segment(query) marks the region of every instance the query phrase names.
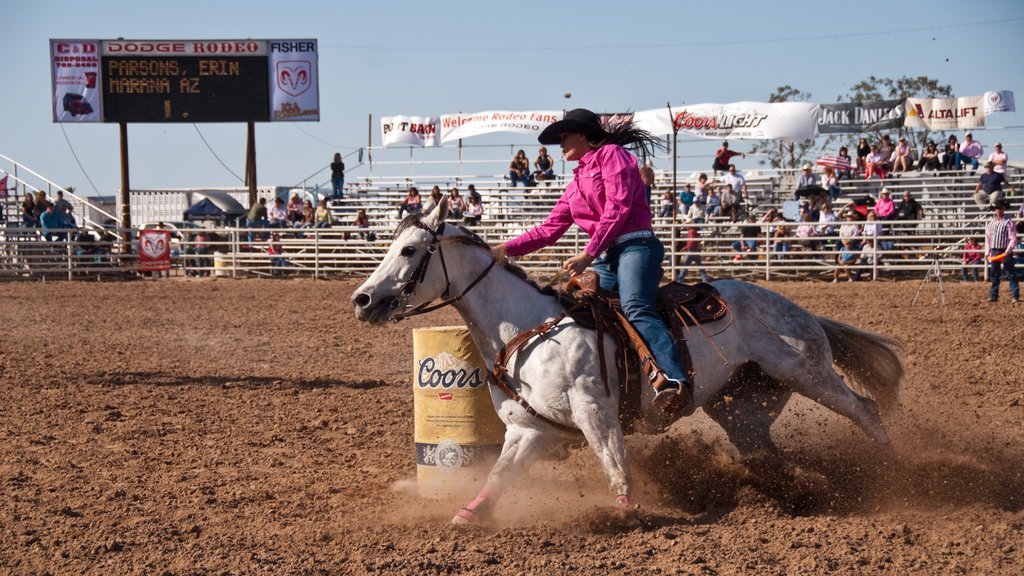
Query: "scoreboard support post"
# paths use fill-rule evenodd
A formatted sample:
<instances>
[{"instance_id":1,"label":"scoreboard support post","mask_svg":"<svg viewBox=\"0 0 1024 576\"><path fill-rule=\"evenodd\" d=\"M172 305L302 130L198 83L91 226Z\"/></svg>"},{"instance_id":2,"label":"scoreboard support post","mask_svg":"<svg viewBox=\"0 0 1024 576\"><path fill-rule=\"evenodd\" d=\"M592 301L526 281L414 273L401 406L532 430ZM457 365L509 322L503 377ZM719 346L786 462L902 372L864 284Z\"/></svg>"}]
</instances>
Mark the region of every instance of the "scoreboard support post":
<instances>
[{"instance_id":1,"label":"scoreboard support post","mask_svg":"<svg viewBox=\"0 0 1024 576\"><path fill-rule=\"evenodd\" d=\"M119 122L120 144L120 164L121 178L120 201L121 206L120 223L124 236L122 239L122 253L129 253L131 245L130 231L131 229L130 206L129 157L127 122Z\"/></svg>"}]
</instances>

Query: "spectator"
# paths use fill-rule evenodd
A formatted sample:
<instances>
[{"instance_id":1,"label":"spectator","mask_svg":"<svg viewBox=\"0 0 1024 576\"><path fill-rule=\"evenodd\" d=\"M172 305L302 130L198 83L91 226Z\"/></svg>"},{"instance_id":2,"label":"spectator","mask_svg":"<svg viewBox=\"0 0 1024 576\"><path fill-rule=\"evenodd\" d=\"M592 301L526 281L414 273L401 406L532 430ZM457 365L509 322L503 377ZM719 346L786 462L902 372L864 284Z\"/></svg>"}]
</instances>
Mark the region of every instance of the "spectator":
<instances>
[{"instance_id":1,"label":"spectator","mask_svg":"<svg viewBox=\"0 0 1024 576\"><path fill-rule=\"evenodd\" d=\"M848 154L848 150L846 146L840 146L838 156L841 162L844 158L851 168L836 171L836 175L837 181L852 179L852 168L855 164Z\"/></svg>"},{"instance_id":2,"label":"spectator","mask_svg":"<svg viewBox=\"0 0 1024 576\"><path fill-rule=\"evenodd\" d=\"M69 201L64 198L63 191L57 191L56 196L56 200L54 203L55 210L59 217L63 228L75 228L75 220L72 213L73 211L73 207Z\"/></svg>"},{"instance_id":3,"label":"spectator","mask_svg":"<svg viewBox=\"0 0 1024 576\"><path fill-rule=\"evenodd\" d=\"M994 171L995 164L991 162L987 162L985 166L985 172L979 178L973 197L979 208L983 208L988 205L994 206L997 202L1001 201L1004 195L1003 186L1006 182L1005 175Z\"/></svg>"},{"instance_id":4,"label":"spectator","mask_svg":"<svg viewBox=\"0 0 1024 576\"><path fill-rule=\"evenodd\" d=\"M716 151L712 167L714 172L714 175L717 176L719 171L727 171L732 157L739 156L745 159L745 153L736 152L729 149L729 145L727 141L724 141L721 148Z\"/></svg>"},{"instance_id":5,"label":"spectator","mask_svg":"<svg viewBox=\"0 0 1024 576\"><path fill-rule=\"evenodd\" d=\"M461 197L457 188L454 187L449 190L449 217L457 220L462 219L466 206L463 198Z\"/></svg>"},{"instance_id":6,"label":"spectator","mask_svg":"<svg viewBox=\"0 0 1024 576\"><path fill-rule=\"evenodd\" d=\"M937 171L940 169L941 165L940 155L935 143L933 141L929 141L921 156L919 164L919 170L923 171L927 170L932 171Z\"/></svg>"},{"instance_id":7,"label":"spectator","mask_svg":"<svg viewBox=\"0 0 1024 576\"><path fill-rule=\"evenodd\" d=\"M315 213L315 228L330 228L333 224L333 217L328 205L327 198L322 198L319 203Z\"/></svg>"},{"instance_id":8,"label":"spectator","mask_svg":"<svg viewBox=\"0 0 1024 576\"><path fill-rule=\"evenodd\" d=\"M893 219L896 215L896 206L894 202L891 198L891 191L887 188L882 188L880 195L874 206L874 211L880 220L888 220Z\"/></svg>"},{"instance_id":9,"label":"spectator","mask_svg":"<svg viewBox=\"0 0 1024 576\"><path fill-rule=\"evenodd\" d=\"M364 208L359 208L354 218L354 226L362 231L358 234L360 238L366 239L371 241L376 240L376 236L371 232L369 232L370 225L370 220Z\"/></svg>"},{"instance_id":10,"label":"spectator","mask_svg":"<svg viewBox=\"0 0 1024 576\"><path fill-rule=\"evenodd\" d=\"M509 168L509 177L512 187L516 187L520 181L525 187L528 185L530 172L529 167L529 163L524 150L520 149L516 154L510 163Z\"/></svg>"},{"instance_id":11,"label":"spectator","mask_svg":"<svg viewBox=\"0 0 1024 576\"><path fill-rule=\"evenodd\" d=\"M993 204L994 218L987 223L985 236L986 248L989 264L989 277L991 285L987 302L997 302L1002 271L1006 270L1011 294L1011 302L1015 305L1019 303L1019 281L1015 272L1014 251L1017 241L1017 234L1014 222L1005 216L1005 210L1009 208L1009 203L1003 199Z\"/></svg>"},{"instance_id":12,"label":"spectator","mask_svg":"<svg viewBox=\"0 0 1024 576\"><path fill-rule=\"evenodd\" d=\"M836 223L838 219L830 203L825 203L822 207L819 216L819 225L817 231L818 236L830 237L836 235Z\"/></svg>"},{"instance_id":13,"label":"spectator","mask_svg":"<svg viewBox=\"0 0 1024 576\"><path fill-rule=\"evenodd\" d=\"M976 140L974 140L971 132L965 132L965 140L961 145L955 160L956 168L961 170L964 163L970 163L972 167L972 173L976 171L979 165L979 159L983 153L983 145Z\"/></svg>"},{"instance_id":14,"label":"spectator","mask_svg":"<svg viewBox=\"0 0 1024 576\"><path fill-rule=\"evenodd\" d=\"M870 267L874 267L876 263L881 261L881 255L876 248L876 243L874 239L867 239L864 243L858 256L857 263L859 266ZM853 281L859 281L862 275L865 270L859 268L853 271Z\"/></svg>"},{"instance_id":15,"label":"spectator","mask_svg":"<svg viewBox=\"0 0 1024 576\"><path fill-rule=\"evenodd\" d=\"M281 197L275 197L273 200L273 204L267 211L270 228L279 228L286 227L288 215Z\"/></svg>"},{"instance_id":16,"label":"spectator","mask_svg":"<svg viewBox=\"0 0 1024 576\"><path fill-rule=\"evenodd\" d=\"M989 155L988 161L994 165L994 171L997 173L1005 174L1008 161L1008 155L1003 151L1001 142L994 145L996 150Z\"/></svg>"},{"instance_id":17,"label":"spectator","mask_svg":"<svg viewBox=\"0 0 1024 576\"><path fill-rule=\"evenodd\" d=\"M691 224L687 229L687 241L685 247L686 256L679 272L676 277L675 282L684 283L689 267L694 266L698 267L701 282L708 283L709 279L705 270L702 265L701 248L702 243L699 238L698 227L694 225L697 221L687 218L686 223Z\"/></svg>"},{"instance_id":18,"label":"spectator","mask_svg":"<svg viewBox=\"0 0 1024 576\"><path fill-rule=\"evenodd\" d=\"M738 214L740 199L733 187L732 184L726 184L720 196L720 202L721 206L720 211L721 215L729 217L730 222L736 222L738 219Z\"/></svg>"},{"instance_id":19,"label":"spectator","mask_svg":"<svg viewBox=\"0 0 1024 576\"><path fill-rule=\"evenodd\" d=\"M28 228L40 226L39 217L33 195L30 193L26 193L21 205L22 223L23 227Z\"/></svg>"},{"instance_id":20,"label":"spectator","mask_svg":"<svg viewBox=\"0 0 1024 576\"><path fill-rule=\"evenodd\" d=\"M685 217L686 221L700 224L706 222L706 204L701 201L695 200L687 211Z\"/></svg>"},{"instance_id":21,"label":"spectator","mask_svg":"<svg viewBox=\"0 0 1024 576\"><path fill-rule=\"evenodd\" d=\"M889 135L883 135L880 143L878 147L878 150L882 158L882 164L886 173L891 172L892 168L892 163L895 157L895 153L896 147L892 142Z\"/></svg>"},{"instance_id":22,"label":"spectator","mask_svg":"<svg viewBox=\"0 0 1024 576\"><path fill-rule=\"evenodd\" d=\"M316 211L312 204L311 200L307 199L303 202L302 218L297 225L302 228L311 228L315 226L316 222Z\"/></svg>"},{"instance_id":23,"label":"spectator","mask_svg":"<svg viewBox=\"0 0 1024 576\"><path fill-rule=\"evenodd\" d=\"M688 213L695 200L695 195L690 184L685 182L683 191L679 193L679 199L681 206L681 211L684 215Z\"/></svg>"},{"instance_id":24,"label":"spectator","mask_svg":"<svg viewBox=\"0 0 1024 576\"><path fill-rule=\"evenodd\" d=\"M818 185L817 177L813 174L811 165L805 162L802 166L801 175L798 180L797 185L797 190Z\"/></svg>"},{"instance_id":25,"label":"spectator","mask_svg":"<svg viewBox=\"0 0 1024 576\"><path fill-rule=\"evenodd\" d=\"M248 241L251 246L254 241L254 234L252 229L257 228L265 228L269 227L268 215L268 211L266 207L266 198L261 198L252 206L247 214L246 223L246 227L250 229L248 233Z\"/></svg>"},{"instance_id":26,"label":"spectator","mask_svg":"<svg viewBox=\"0 0 1024 576\"><path fill-rule=\"evenodd\" d=\"M190 269L186 271L186 275L196 277L209 276L211 263L208 257L210 250L210 240L208 231L201 229L195 232L193 239L193 243L189 250L195 257L191 258Z\"/></svg>"},{"instance_id":27,"label":"spectator","mask_svg":"<svg viewBox=\"0 0 1024 576\"><path fill-rule=\"evenodd\" d=\"M659 215L662 218L672 218L675 206L675 197L671 189L666 189L663 194L661 202L661 209Z\"/></svg>"},{"instance_id":28,"label":"spectator","mask_svg":"<svg viewBox=\"0 0 1024 576\"><path fill-rule=\"evenodd\" d=\"M640 178L645 188L647 202L650 204L653 188L655 185L655 172L652 165L648 161L639 166L639 170Z\"/></svg>"},{"instance_id":29,"label":"spectator","mask_svg":"<svg viewBox=\"0 0 1024 576\"><path fill-rule=\"evenodd\" d=\"M866 162L865 179L871 179L875 178L882 179L886 178L885 159L884 155L877 145L872 145L870 153L866 156Z\"/></svg>"},{"instance_id":30,"label":"spectator","mask_svg":"<svg viewBox=\"0 0 1024 576\"><path fill-rule=\"evenodd\" d=\"M884 226L880 220L875 210L870 210L867 215L867 220L863 226L863 230L865 241L874 239L876 240L884 236L885 230ZM878 240L878 246L883 250L888 250L892 248L892 241Z\"/></svg>"},{"instance_id":31,"label":"spectator","mask_svg":"<svg viewBox=\"0 0 1024 576\"><path fill-rule=\"evenodd\" d=\"M40 219L41 226L44 231L44 238L49 241L54 239L61 241L66 240L66 232L52 232L55 230L60 230L64 228L62 219L56 210L55 204L47 203L45 207L45 211L41 214Z\"/></svg>"},{"instance_id":32,"label":"spectator","mask_svg":"<svg viewBox=\"0 0 1024 576\"><path fill-rule=\"evenodd\" d=\"M707 189L708 195L706 201L705 211L708 217L716 217L721 216L721 197L718 195L717 190L714 186L708 186Z\"/></svg>"},{"instance_id":33,"label":"spectator","mask_svg":"<svg viewBox=\"0 0 1024 576\"><path fill-rule=\"evenodd\" d=\"M789 237L789 230L785 225L786 220L782 217L776 209L772 208L765 215L762 219L762 222L771 224L768 229L768 233L773 239L772 251L783 253L789 251L789 242L785 239Z\"/></svg>"},{"instance_id":34,"label":"spectator","mask_svg":"<svg viewBox=\"0 0 1024 576\"><path fill-rule=\"evenodd\" d=\"M422 202L420 194L415 186L409 188L406 198L401 201L398 206L398 219L401 220L405 212L412 214L417 214L421 212L422 208Z\"/></svg>"},{"instance_id":35,"label":"spectator","mask_svg":"<svg viewBox=\"0 0 1024 576\"><path fill-rule=\"evenodd\" d=\"M332 193L332 199L336 200L340 200L344 198L345 165L343 161L340 153L335 153L332 163L330 165L331 171Z\"/></svg>"},{"instance_id":36,"label":"spectator","mask_svg":"<svg viewBox=\"0 0 1024 576\"><path fill-rule=\"evenodd\" d=\"M943 150L942 159L942 170L952 170L957 166L956 161L957 156L959 153L959 144L956 135L950 135L947 144Z\"/></svg>"},{"instance_id":37,"label":"spectator","mask_svg":"<svg viewBox=\"0 0 1024 576\"><path fill-rule=\"evenodd\" d=\"M822 188L825 188L829 196L830 202L834 202L842 193L838 183L839 179L834 170L831 166L824 166L821 184Z\"/></svg>"},{"instance_id":38,"label":"spectator","mask_svg":"<svg viewBox=\"0 0 1024 576\"><path fill-rule=\"evenodd\" d=\"M749 192L745 178L736 169L735 164L730 164L728 168L728 172L723 176L722 181L726 184L732 185L732 188L736 193L740 199L740 202L745 199L749 200Z\"/></svg>"},{"instance_id":39,"label":"spectator","mask_svg":"<svg viewBox=\"0 0 1024 576\"><path fill-rule=\"evenodd\" d=\"M467 194L470 199L475 198L478 203L482 203L482 197L476 189L474 184L468 184Z\"/></svg>"},{"instance_id":40,"label":"spectator","mask_svg":"<svg viewBox=\"0 0 1024 576\"><path fill-rule=\"evenodd\" d=\"M745 220L745 224L740 226L740 239L732 243L733 250L737 253L734 257L734 261L740 261L745 253L757 253L757 240L761 233L761 228L757 224L756 218L752 214L748 214Z\"/></svg>"},{"instance_id":41,"label":"spectator","mask_svg":"<svg viewBox=\"0 0 1024 576\"><path fill-rule=\"evenodd\" d=\"M538 155L533 163L535 170L533 174L534 178L538 181L549 180L554 178L553 167L554 160L548 153L546 147L542 146L538 150Z\"/></svg>"},{"instance_id":42,"label":"spectator","mask_svg":"<svg viewBox=\"0 0 1024 576\"><path fill-rule=\"evenodd\" d=\"M471 190L468 196L468 203L464 218L464 223L467 225L476 225L481 222L483 211L483 206L480 200L480 196Z\"/></svg>"},{"instance_id":43,"label":"spectator","mask_svg":"<svg viewBox=\"0 0 1024 576\"><path fill-rule=\"evenodd\" d=\"M839 250L836 261L837 265L835 269L832 282L837 284L841 273L845 274L847 282L854 282L854 276L852 275L850 267L855 264L859 255L857 246L854 242L844 240Z\"/></svg>"},{"instance_id":44,"label":"spectator","mask_svg":"<svg viewBox=\"0 0 1024 576\"><path fill-rule=\"evenodd\" d=\"M810 212L805 210L801 212L801 224L796 227L795 236L799 245L808 250L814 251L818 249L819 243L815 237L817 233L817 228Z\"/></svg>"},{"instance_id":45,"label":"spectator","mask_svg":"<svg viewBox=\"0 0 1024 576\"><path fill-rule=\"evenodd\" d=\"M969 279L975 283L979 281L979 269L984 260L983 247L972 237L967 237L964 241L964 245L962 257L963 266L961 270L963 279L966 283Z\"/></svg>"},{"instance_id":46,"label":"spectator","mask_svg":"<svg viewBox=\"0 0 1024 576\"><path fill-rule=\"evenodd\" d=\"M896 218L902 220L922 220L924 217L924 208L917 200L913 198L910 190L904 190L902 199L896 209Z\"/></svg>"},{"instance_id":47,"label":"spectator","mask_svg":"<svg viewBox=\"0 0 1024 576\"><path fill-rule=\"evenodd\" d=\"M861 138L857 148L857 170L861 173L866 173L867 169L867 165L866 158L871 151L871 147L868 143L866 138Z\"/></svg>"},{"instance_id":48,"label":"spectator","mask_svg":"<svg viewBox=\"0 0 1024 576\"><path fill-rule=\"evenodd\" d=\"M289 225L293 227L299 227L302 220L303 203L297 192L293 193L287 205L286 219Z\"/></svg>"},{"instance_id":49,"label":"spectator","mask_svg":"<svg viewBox=\"0 0 1024 576\"><path fill-rule=\"evenodd\" d=\"M902 172L911 170L913 167L913 150L904 137L900 137L893 153L892 172Z\"/></svg>"},{"instance_id":50,"label":"spectator","mask_svg":"<svg viewBox=\"0 0 1024 576\"><path fill-rule=\"evenodd\" d=\"M841 244L848 244L855 245L859 244L859 239L862 234L862 228L857 219L857 214L852 211L847 211L844 217L845 221L839 228L839 237Z\"/></svg>"},{"instance_id":51,"label":"spectator","mask_svg":"<svg viewBox=\"0 0 1024 576\"><path fill-rule=\"evenodd\" d=\"M707 176L704 172L698 175L698 181L694 193L696 203L705 204L707 203L707 198L709 194L708 189L709 185Z\"/></svg>"},{"instance_id":52,"label":"spectator","mask_svg":"<svg viewBox=\"0 0 1024 576\"><path fill-rule=\"evenodd\" d=\"M270 263L272 268L271 273L272 276L278 276L283 272L279 269L290 266L290 263L284 255L284 247L280 239L280 233L274 232L267 244L267 253L270 257Z\"/></svg>"}]
</instances>

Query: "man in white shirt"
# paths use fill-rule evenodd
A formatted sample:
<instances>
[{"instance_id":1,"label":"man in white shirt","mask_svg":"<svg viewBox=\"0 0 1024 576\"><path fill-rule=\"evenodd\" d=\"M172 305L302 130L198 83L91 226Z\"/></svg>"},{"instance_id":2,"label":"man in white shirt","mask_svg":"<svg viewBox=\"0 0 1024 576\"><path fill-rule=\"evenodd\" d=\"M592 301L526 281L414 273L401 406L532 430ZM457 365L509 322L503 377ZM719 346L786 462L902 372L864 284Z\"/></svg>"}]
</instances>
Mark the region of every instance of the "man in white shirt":
<instances>
[{"instance_id":1,"label":"man in white shirt","mask_svg":"<svg viewBox=\"0 0 1024 576\"><path fill-rule=\"evenodd\" d=\"M728 164L728 171L722 178L723 182L732 186L733 191L737 193L744 201L749 201L749 194L745 178L737 171L734 164Z\"/></svg>"},{"instance_id":2,"label":"man in white shirt","mask_svg":"<svg viewBox=\"0 0 1024 576\"><path fill-rule=\"evenodd\" d=\"M994 172L1005 174L1008 158L1007 154L1003 151L1001 142L1000 143L995 144L995 151L991 153L988 158L988 162L992 163Z\"/></svg>"}]
</instances>

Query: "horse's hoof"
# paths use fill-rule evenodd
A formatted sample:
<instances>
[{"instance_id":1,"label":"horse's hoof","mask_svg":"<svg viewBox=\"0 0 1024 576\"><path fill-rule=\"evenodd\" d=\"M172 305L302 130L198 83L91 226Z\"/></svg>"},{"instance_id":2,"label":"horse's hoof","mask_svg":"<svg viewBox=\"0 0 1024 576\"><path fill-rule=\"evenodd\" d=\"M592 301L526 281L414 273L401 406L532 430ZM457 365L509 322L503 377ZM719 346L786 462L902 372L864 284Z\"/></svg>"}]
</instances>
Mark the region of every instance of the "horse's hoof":
<instances>
[{"instance_id":1,"label":"horse's hoof","mask_svg":"<svg viewBox=\"0 0 1024 576\"><path fill-rule=\"evenodd\" d=\"M461 516L457 514L452 518L450 523L453 525L462 526L466 526L474 524L470 520Z\"/></svg>"},{"instance_id":2,"label":"horse's hoof","mask_svg":"<svg viewBox=\"0 0 1024 576\"><path fill-rule=\"evenodd\" d=\"M479 524L478 523L477 515L472 511L462 507L451 520L451 524L455 525L466 526Z\"/></svg>"}]
</instances>

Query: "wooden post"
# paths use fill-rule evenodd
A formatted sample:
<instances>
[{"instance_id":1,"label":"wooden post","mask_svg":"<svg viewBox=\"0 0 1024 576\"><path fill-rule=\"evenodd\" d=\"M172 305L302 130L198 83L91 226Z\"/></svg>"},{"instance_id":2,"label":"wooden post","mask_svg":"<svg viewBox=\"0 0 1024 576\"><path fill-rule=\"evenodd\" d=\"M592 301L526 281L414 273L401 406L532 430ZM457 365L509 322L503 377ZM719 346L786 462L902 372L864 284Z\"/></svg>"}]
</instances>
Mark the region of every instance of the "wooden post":
<instances>
[{"instance_id":1,"label":"wooden post","mask_svg":"<svg viewBox=\"0 0 1024 576\"><path fill-rule=\"evenodd\" d=\"M256 154L255 147L255 125L254 121L247 121L247 128L246 173L245 178L248 189L249 208L252 208L257 202Z\"/></svg>"},{"instance_id":2,"label":"wooden post","mask_svg":"<svg viewBox=\"0 0 1024 576\"><path fill-rule=\"evenodd\" d=\"M122 242L121 253L124 254L130 253L132 240L131 235L130 200L129 163L128 141L127 122L119 122L120 147L121 179L120 201L121 205L120 223L122 231Z\"/></svg>"},{"instance_id":3,"label":"wooden post","mask_svg":"<svg viewBox=\"0 0 1024 576\"><path fill-rule=\"evenodd\" d=\"M678 245L678 229L677 225L680 220L678 217L678 200L679 198L677 184L677 157L678 145L677 141L678 129L677 125L673 116L670 103L667 103L667 107L670 121L672 126L672 141L671 145L672 155L672 178L673 204L671 228L671 246L668 254L676 255ZM671 279L674 279L677 273L676 258L672 258L669 264Z\"/></svg>"},{"instance_id":4,"label":"wooden post","mask_svg":"<svg viewBox=\"0 0 1024 576\"><path fill-rule=\"evenodd\" d=\"M373 122L371 113L368 116L367 148L367 155L368 171L372 176L372 124Z\"/></svg>"}]
</instances>

